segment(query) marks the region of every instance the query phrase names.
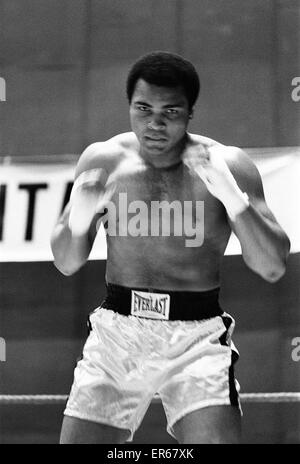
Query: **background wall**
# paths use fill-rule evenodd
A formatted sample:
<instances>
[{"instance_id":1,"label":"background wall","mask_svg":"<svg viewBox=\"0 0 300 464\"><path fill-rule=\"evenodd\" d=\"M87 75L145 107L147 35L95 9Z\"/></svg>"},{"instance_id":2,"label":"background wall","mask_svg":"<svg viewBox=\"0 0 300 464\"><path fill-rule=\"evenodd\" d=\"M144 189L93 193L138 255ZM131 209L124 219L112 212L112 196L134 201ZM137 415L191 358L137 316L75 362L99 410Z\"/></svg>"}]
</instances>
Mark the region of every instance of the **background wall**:
<instances>
[{"instance_id":1,"label":"background wall","mask_svg":"<svg viewBox=\"0 0 300 464\"><path fill-rule=\"evenodd\" d=\"M300 6L297 0L190 0L0 0L1 50L0 73L7 81L7 103L1 105L1 128L0 153L4 155L45 155L51 153L80 153L88 143L107 138L118 132L129 130L128 109L125 94L125 79L130 66L140 55L157 48L181 53L193 61L200 74L203 90L190 129L229 144L243 146L291 146L299 144L300 105L291 100L291 79L300 75Z\"/></svg>"},{"instance_id":2,"label":"background wall","mask_svg":"<svg viewBox=\"0 0 300 464\"><path fill-rule=\"evenodd\" d=\"M228 144L243 146L299 146L300 104L291 99L291 79L300 75L299 44L300 5L298 0L93 0L0 0L0 75L7 80L7 101L0 104L0 155L45 155L49 154L79 153L90 143L110 137L117 132L130 130L125 92L125 80L130 65L142 54L155 48L181 53L193 61L199 71L202 83L202 93L190 129ZM90 262L77 274L69 279L61 276L51 263L0 263L0 335L7 340L7 362L0 364L0 393L17 394L44 393L67 394L72 381L73 369L86 335L85 317L101 300L104 294L104 262ZM263 281L246 268L240 256L223 258L222 304L237 320L235 340L243 356L237 366L237 375L244 391L300 391L300 364L291 360L291 339L300 335L299 294L299 253L290 257L287 273L280 282L272 285ZM57 442L63 406L1 406L0 411L0 442ZM300 405L244 405L244 441L252 443L300 442ZM153 405L145 418L145 428L137 433L135 442L154 442L167 443L171 440L165 432L161 405Z\"/></svg>"}]
</instances>

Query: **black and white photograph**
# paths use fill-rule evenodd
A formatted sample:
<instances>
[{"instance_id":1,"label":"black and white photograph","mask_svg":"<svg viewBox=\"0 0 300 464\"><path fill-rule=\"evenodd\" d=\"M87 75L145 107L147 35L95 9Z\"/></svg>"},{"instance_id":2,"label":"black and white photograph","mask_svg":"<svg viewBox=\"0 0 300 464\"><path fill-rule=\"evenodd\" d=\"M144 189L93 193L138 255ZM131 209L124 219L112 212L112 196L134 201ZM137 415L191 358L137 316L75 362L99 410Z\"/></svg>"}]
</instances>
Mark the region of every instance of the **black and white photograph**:
<instances>
[{"instance_id":1,"label":"black and white photograph","mask_svg":"<svg viewBox=\"0 0 300 464\"><path fill-rule=\"evenodd\" d=\"M199 461L203 444L300 444L300 0L0 0L0 444L104 444L102 462Z\"/></svg>"}]
</instances>

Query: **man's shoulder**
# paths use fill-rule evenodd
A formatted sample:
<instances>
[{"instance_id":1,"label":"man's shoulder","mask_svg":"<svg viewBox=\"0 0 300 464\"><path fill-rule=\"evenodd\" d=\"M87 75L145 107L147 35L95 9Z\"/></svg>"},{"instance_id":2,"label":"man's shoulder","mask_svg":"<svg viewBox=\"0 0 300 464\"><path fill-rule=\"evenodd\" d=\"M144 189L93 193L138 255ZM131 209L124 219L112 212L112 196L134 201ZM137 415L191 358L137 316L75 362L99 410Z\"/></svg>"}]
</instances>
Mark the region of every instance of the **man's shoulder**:
<instances>
[{"instance_id":1,"label":"man's shoulder","mask_svg":"<svg viewBox=\"0 0 300 464\"><path fill-rule=\"evenodd\" d=\"M85 158L87 162L88 161L100 160L100 161L104 160L108 158L111 159L120 157L125 154L126 150L132 148L137 141L135 134L132 132L125 132L117 135L105 141L97 142L91 144L86 148L81 156Z\"/></svg>"},{"instance_id":2,"label":"man's shoulder","mask_svg":"<svg viewBox=\"0 0 300 464\"><path fill-rule=\"evenodd\" d=\"M222 156L224 159L229 158L234 156L234 152L233 147L229 147L211 138L202 135L189 133L188 141L189 141L188 145L187 156L192 155L193 157L198 156L199 158L208 157L210 153L214 152L218 152L219 156Z\"/></svg>"},{"instance_id":3,"label":"man's shoulder","mask_svg":"<svg viewBox=\"0 0 300 464\"><path fill-rule=\"evenodd\" d=\"M84 150L79 159L76 170L76 175L88 170L102 167L110 171L123 160L130 148L136 144L136 138L133 132L128 132L126 133L119 134L105 141L97 142L91 144Z\"/></svg>"},{"instance_id":4,"label":"man's shoulder","mask_svg":"<svg viewBox=\"0 0 300 464\"><path fill-rule=\"evenodd\" d=\"M261 177L257 167L248 154L242 149L236 146L230 146L218 144L211 149L216 151L219 156L222 156L234 177L239 184L243 189L249 193L255 191L261 187Z\"/></svg>"},{"instance_id":5,"label":"man's shoulder","mask_svg":"<svg viewBox=\"0 0 300 464\"><path fill-rule=\"evenodd\" d=\"M251 174L257 173L257 169L254 163L251 159L249 155L241 148L236 146L229 146L220 144L220 145L215 147L215 150L219 150L223 156L230 169L236 172L241 172L245 171Z\"/></svg>"},{"instance_id":6,"label":"man's shoulder","mask_svg":"<svg viewBox=\"0 0 300 464\"><path fill-rule=\"evenodd\" d=\"M211 151L217 151L225 158L232 158L237 155L238 147L233 147L227 146L211 138L202 135L189 133L189 147L194 151L198 151L201 157L205 152L207 156Z\"/></svg>"},{"instance_id":7,"label":"man's shoulder","mask_svg":"<svg viewBox=\"0 0 300 464\"><path fill-rule=\"evenodd\" d=\"M227 163L234 165L240 165L253 164L252 160L245 151L241 148L236 146L226 145L220 142L208 137L200 135L194 134L189 134L193 145L197 146L198 145L207 150L208 152L213 151L217 152L225 159Z\"/></svg>"},{"instance_id":8,"label":"man's shoulder","mask_svg":"<svg viewBox=\"0 0 300 464\"><path fill-rule=\"evenodd\" d=\"M247 173L250 177L251 176L257 177L258 171L254 163L247 153L241 148L236 146L227 145L205 136L194 134L189 134L190 138L191 146L196 148L197 151L199 151L199 156L203 155L203 152L209 153L214 152L221 156L225 160L231 171L237 174Z\"/></svg>"},{"instance_id":9,"label":"man's shoulder","mask_svg":"<svg viewBox=\"0 0 300 464\"><path fill-rule=\"evenodd\" d=\"M224 157L233 158L238 158L241 154L242 150L238 147L234 146L229 146L222 143L206 136L201 135L197 134L193 134L189 133L189 138L191 146L198 146L208 150L208 152L211 150L216 150L223 154Z\"/></svg>"},{"instance_id":10,"label":"man's shoulder","mask_svg":"<svg viewBox=\"0 0 300 464\"><path fill-rule=\"evenodd\" d=\"M189 138L189 141L192 146L201 146L208 149L214 146L221 145L220 143L206 136L205 136L198 134L190 133L188 134Z\"/></svg>"}]
</instances>

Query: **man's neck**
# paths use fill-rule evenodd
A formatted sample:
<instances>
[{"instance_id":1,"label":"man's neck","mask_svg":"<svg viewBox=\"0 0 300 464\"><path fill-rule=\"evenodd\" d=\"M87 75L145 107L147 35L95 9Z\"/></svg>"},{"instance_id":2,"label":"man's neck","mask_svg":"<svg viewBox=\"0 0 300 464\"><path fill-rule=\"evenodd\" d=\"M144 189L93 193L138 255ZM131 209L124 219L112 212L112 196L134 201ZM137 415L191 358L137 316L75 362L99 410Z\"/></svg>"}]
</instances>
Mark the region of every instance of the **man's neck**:
<instances>
[{"instance_id":1,"label":"man's neck","mask_svg":"<svg viewBox=\"0 0 300 464\"><path fill-rule=\"evenodd\" d=\"M174 147L169 151L160 155L156 155L154 156L145 152L141 149L140 152L140 156L142 157L146 164L148 164L155 168L160 169L167 169L177 165L181 163L183 153L186 147L188 137L187 133L180 142Z\"/></svg>"}]
</instances>

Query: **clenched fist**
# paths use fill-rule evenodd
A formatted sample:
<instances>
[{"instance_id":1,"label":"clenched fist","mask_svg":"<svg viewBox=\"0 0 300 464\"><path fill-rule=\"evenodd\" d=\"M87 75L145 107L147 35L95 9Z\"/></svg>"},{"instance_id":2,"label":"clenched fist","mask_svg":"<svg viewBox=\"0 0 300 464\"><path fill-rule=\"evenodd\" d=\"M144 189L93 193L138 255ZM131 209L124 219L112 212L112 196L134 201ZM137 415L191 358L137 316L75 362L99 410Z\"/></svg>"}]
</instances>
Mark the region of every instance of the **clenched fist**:
<instances>
[{"instance_id":1,"label":"clenched fist","mask_svg":"<svg viewBox=\"0 0 300 464\"><path fill-rule=\"evenodd\" d=\"M242 192L239 187L224 158L224 150L228 150L228 147L217 145L208 148L204 147L200 153L195 153L186 160L186 164L192 169L195 170L201 179L205 184L209 192L223 203L230 218L233 222L235 220L237 215L244 211L249 205L248 195Z\"/></svg>"},{"instance_id":2,"label":"clenched fist","mask_svg":"<svg viewBox=\"0 0 300 464\"><path fill-rule=\"evenodd\" d=\"M92 169L81 173L74 183L70 199L71 207L69 218L69 227L73 236L81 236L88 232L91 223L96 214L102 211L107 203L111 198L115 190L115 184L109 181L108 173L102 168Z\"/></svg>"}]
</instances>

